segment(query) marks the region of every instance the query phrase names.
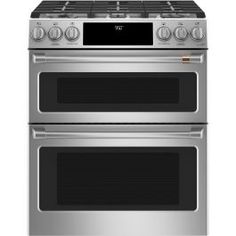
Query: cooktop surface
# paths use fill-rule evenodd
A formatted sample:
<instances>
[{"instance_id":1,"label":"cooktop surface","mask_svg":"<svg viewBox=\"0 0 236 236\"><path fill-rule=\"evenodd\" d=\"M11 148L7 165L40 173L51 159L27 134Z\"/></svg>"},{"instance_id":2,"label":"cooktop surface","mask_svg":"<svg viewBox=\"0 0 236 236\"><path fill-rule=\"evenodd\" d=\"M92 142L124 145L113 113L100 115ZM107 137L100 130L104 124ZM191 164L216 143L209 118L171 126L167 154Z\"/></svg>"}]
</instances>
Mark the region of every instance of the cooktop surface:
<instances>
[{"instance_id":1,"label":"cooktop surface","mask_svg":"<svg viewBox=\"0 0 236 236\"><path fill-rule=\"evenodd\" d=\"M195 2L191 1L44 1L31 13L31 18L205 18L205 14L199 7Z\"/></svg>"}]
</instances>

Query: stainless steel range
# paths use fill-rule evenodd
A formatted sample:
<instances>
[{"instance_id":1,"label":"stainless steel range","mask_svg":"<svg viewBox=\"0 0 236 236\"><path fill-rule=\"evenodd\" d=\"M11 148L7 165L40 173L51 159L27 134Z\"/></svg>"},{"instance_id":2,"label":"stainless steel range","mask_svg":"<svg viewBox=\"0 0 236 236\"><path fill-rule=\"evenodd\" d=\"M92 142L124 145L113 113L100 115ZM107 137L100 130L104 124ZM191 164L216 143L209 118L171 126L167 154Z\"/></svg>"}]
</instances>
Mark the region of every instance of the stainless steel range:
<instances>
[{"instance_id":1,"label":"stainless steel range","mask_svg":"<svg viewBox=\"0 0 236 236\"><path fill-rule=\"evenodd\" d=\"M125 236L140 235L207 235L207 163L206 142L207 122L206 103L207 36L205 13L192 1L44 1L31 13L29 42L30 88L30 235L121 235Z\"/></svg>"}]
</instances>

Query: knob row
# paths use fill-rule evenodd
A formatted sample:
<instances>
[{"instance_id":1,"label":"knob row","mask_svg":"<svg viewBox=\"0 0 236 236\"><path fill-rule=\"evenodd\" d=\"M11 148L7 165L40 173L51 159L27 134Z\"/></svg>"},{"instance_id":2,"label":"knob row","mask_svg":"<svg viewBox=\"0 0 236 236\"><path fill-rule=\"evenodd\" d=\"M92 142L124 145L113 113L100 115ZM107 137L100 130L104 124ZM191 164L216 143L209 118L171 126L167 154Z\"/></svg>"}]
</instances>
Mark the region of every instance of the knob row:
<instances>
[{"instance_id":1,"label":"knob row","mask_svg":"<svg viewBox=\"0 0 236 236\"><path fill-rule=\"evenodd\" d=\"M54 26L49 29L48 34L49 39L53 41L57 41L61 39L63 36L63 32L61 28L56 26ZM73 26L71 26L67 28L65 32L65 36L68 41L74 41L78 39L80 34L79 29ZM41 41L46 35L46 31L41 27L36 27L32 30L31 35L32 39L35 41Z\"/></svg>"},{"instance_id":2,"label":"knob row","mask_svg":"<svg viewBox=\"0 0 236 236\"><path fill-rule=\"evenodd\" d=\"M188 31L185 27L181 26L179 27L178 27L174 30L174 34L173 32L175 38L180 41L183 41L187 39L189 34L193 40L199 41L203 39L205 36L202 28L200 27L195 27L191 30L190 34ZM170 29L168 27L164 26L162 27L160 27L157 31L157 37L162 41L167 41L171 38L172 34Z\"/></svg>"}]
</instances>

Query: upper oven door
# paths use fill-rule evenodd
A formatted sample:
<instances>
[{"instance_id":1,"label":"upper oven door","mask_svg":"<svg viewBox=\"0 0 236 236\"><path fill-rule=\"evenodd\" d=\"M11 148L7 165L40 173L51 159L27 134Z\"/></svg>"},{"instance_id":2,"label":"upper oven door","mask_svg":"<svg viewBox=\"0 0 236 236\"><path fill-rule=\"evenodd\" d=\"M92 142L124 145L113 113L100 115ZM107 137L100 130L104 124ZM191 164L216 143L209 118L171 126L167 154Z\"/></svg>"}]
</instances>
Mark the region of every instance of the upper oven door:
<instances>
[{"instance_id":1,"label":"upper oven door","mask_svg":"<svg viewBox=\"0 0 236 236\"><path fill-rule=\"evenodd\" d=\"M173 123L202 123L206 122L206 51L180 51L176 50L168 51L125 51L121 50L71 51L47 50L49 51L30 51L30 123Z\"/></svg>"}]
</instances>

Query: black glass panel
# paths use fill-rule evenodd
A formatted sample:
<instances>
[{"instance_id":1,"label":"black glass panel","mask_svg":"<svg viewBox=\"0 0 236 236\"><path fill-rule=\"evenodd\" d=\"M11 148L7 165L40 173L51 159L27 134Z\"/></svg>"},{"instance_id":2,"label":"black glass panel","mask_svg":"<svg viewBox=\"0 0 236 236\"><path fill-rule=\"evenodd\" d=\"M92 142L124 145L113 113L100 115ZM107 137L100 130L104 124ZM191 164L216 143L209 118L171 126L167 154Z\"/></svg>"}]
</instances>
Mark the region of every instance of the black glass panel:
<instances>
[{"instance_id":1,"label":"black glass panel","mask_svg":"<svg viewBox=\"0 0 236 236\"><path fill-rule=\"evenodd\" d=\"M182 112L191 111L195 111L197 107L197 79L195 73L40 73L40 110L47 112L55 112L66 111L70 112L83 111L99 111L103 112L110 111L165 111L177 111Z\"/></svg>"},{"instance_id":2,"label":"black glass panel","mask_svg":"<svg viewBox=\"0 0 236 236\"><path fill-rule=\"evenodd\" d=\"M86 45L153 45L153 28L152 23L124 23L118 22L120 23L84 23L83 34L83 44Z\"/></svg>"},{"instance_id":3,"label":"black glass panel","mask_svg":"<svg viewBox=\"0 0 236 236\"><path fill-rule=\"evenodd\" d=\"M40 209L45 211L62 210L192 210L196 209L196 149L191 147L184 147L174 148L170 147L162 148L112 148L114 147L104 148L48 147L44 147L40 149Z\"/></svg>"}]
</instances>

